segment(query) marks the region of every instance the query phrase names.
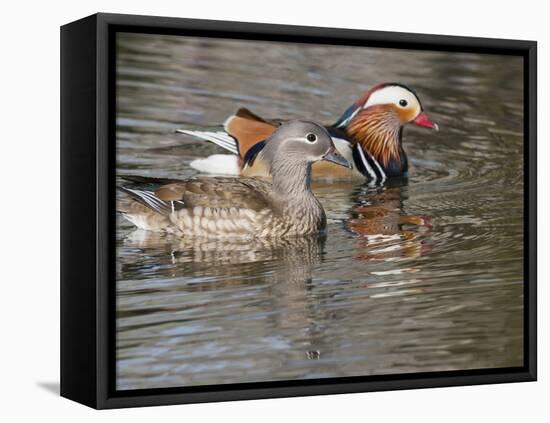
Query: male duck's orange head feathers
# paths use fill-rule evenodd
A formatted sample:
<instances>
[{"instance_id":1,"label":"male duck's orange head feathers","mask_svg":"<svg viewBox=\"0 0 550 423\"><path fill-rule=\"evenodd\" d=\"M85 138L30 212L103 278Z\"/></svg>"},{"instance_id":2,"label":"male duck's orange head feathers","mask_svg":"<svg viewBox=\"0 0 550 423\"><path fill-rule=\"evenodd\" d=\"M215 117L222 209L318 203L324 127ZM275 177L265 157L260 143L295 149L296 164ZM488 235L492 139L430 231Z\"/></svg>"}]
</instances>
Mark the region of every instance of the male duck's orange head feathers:
<instances>
[{"instance_id":1,"label":"male duck's orange head feathers","mask_svg":"<svg viewBox=\"0 0 550 423\"><path fill-rule=\"evenodd\" d=\"M437 130L438 126L430 120L425 112L417 95L413 90L401 84L395 83L384 83L375 86L369 90L354 103L335 124L336 127L344 129L351 140L358 143L369 152L381 163L386 167L391 160L400 161L401 137L401 129L408 123Z\"/></svg>"}]
</instances>

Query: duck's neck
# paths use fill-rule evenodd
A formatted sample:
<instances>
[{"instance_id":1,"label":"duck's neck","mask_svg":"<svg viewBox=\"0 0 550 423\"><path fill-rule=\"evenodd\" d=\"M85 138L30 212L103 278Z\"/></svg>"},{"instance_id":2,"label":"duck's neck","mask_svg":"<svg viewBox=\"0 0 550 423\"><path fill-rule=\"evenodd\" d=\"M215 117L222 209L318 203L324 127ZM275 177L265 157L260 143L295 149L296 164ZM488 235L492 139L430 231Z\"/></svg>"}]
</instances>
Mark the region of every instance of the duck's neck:
<instances>
[{"instance_id":1,"label":"duck's neck","mask_svg":"<svg viewBox=\"0 0 550 423\"><path fill-rule=\"evenodd\" d=\"M392 163L399 164L403 162L403 150L401 146L402 140L402 127L400 123L399 118L396 114L383 110L373 108L373 110L368 109L359 114L349 123L345 129L348 136L352 141L361 145L365 151L368 151L380 164L386 168Z\"/></svg>"},{"instance_id":2,"label":"duck's neck","mask_svg":"<svg viewBox=\"0 0 550 423\"><path fill-rule=\"evenodd\" d=\"M311 163L301 162L294 162L287 159L277 160L272 161L271 168L273 193L278 197L291 201L295 199L306 198L313 196L311 189Z\"/></svg>"},{"instance_id":3,"label":"duck's neck","mask_svg":"<svg viewBox=\"0 0 550 423\"><path fill-rule=\"evenodd\" d=\"M285 224L289 233L304 235L314 233L326 227L326 216L323 207L311 190L311 163L300 162L302 163L292 162L285 160L272 162L271 169L273 194L272 192L273 208Z\"/></svg>"}]
</instances>

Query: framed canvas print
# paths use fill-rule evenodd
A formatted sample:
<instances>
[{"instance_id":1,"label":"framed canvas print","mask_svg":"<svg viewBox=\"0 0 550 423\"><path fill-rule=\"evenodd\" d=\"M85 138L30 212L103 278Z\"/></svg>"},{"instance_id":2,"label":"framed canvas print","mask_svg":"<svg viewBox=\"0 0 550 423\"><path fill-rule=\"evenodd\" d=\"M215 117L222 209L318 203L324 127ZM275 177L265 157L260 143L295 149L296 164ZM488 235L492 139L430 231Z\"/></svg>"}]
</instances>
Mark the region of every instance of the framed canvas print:
<instances>
[{"instance_id":1,"label":"framed canvas print","mask_svg":"<svg viewBox=\"0 0 550 423\"><path fill-rule=\"evenodd\" d=\"M61 27L61 222L61 392L66 397L96 408L107 408L536 380L536 42L104 14L97 14Z\"/></svg>"}]
</instances>

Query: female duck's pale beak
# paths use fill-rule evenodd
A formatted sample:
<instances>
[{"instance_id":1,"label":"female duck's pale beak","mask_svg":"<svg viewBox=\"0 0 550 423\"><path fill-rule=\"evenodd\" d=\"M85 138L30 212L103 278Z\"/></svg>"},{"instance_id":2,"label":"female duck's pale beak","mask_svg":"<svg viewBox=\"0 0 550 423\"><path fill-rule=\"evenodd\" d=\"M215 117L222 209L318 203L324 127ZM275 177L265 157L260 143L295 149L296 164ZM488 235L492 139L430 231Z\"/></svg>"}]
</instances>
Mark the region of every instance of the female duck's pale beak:
<instances>
[{"instance_id":1,"label":"female duck's pale beak","mask_svg":"<svg viewBox=\"0 0 550 423\"><path fill-rule=\"evenodd\" d=\"M321 160L328 161L348 168L351 169L352 167L349 161L344 158L336 149L333 145L323 156Z\"/></svg>"},{"instance_id":2,"label":"female duck's pale beak","mask_svg":"<svg viewBox=\"0 0 550 423\"><path fill-rule=\"evenodd\" d=\"M429 128L438 131L439 129L438 125L432 122L429 118L426 113L422 111L412 122L418 126Z\"/></svg>"}]
</instances>

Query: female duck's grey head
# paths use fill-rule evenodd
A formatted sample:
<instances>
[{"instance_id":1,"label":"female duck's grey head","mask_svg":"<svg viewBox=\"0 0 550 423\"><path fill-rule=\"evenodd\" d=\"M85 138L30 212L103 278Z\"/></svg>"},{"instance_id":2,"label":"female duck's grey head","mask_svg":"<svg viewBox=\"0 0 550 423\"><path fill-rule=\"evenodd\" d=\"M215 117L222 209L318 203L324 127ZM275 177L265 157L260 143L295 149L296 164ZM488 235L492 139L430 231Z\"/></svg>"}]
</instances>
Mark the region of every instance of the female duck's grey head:
<instances>
[{"instance_id":1,"label":"female duck's grey head","mask_svg":"<svg viewBox=\"0 0 550 423\"><path fill-rule=\"evenodd\" d=\"M323 127L313 122L296 120L292 120L284 124L277 129L266 142L262 152L262 158L270 164L273 173L274 168L283 163L290 165L298 165L302 164L307 165L317 161L324 160L343 166L350 168L350 163L337 151L327 130Z\"/></svg>"}]
</instances>

